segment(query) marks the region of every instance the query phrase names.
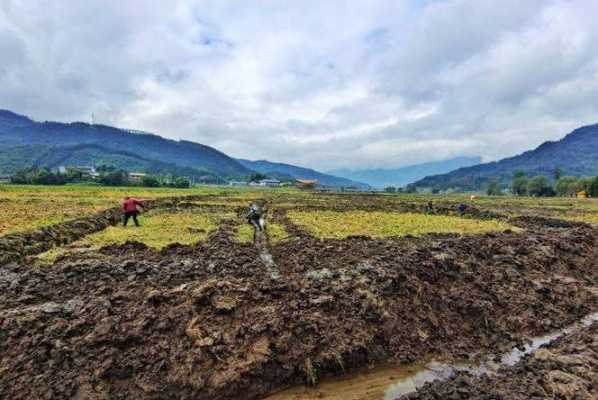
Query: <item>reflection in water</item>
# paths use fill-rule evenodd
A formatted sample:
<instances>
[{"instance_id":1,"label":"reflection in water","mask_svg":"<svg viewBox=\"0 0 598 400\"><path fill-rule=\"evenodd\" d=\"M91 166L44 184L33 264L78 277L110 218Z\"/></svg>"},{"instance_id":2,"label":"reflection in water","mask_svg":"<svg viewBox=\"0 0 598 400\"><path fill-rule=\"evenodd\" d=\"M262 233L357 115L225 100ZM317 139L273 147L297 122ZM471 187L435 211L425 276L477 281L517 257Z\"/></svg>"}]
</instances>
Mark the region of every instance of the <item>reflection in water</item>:
<instances>
[{"instance_id":1,"label":"reflection in water","mask_svg":"<svg viewBox=\"0 0 598 400\"><path fill-rule=\"evenodd\" d=\"M501 367L514 365L521 360L524 356L533 352L543 345L547 344L562 336L594 322L598 320L598 312L585 317L581 322L554 333L533 339L521 349L516 348L501 357L499 362L491 361L495 358L492 354L483 362L477 365L465 362L443 363L435 361L411 364L383 366L342 377L322 380L317 387L301 386L282 391L267 398L266 400L308 400L317 399L340 400L393 400L407 394L415 392L425 384L437 380L447 380L458 371L465 371L474 375L493 374Z\"/></svg>"}]
</instances>

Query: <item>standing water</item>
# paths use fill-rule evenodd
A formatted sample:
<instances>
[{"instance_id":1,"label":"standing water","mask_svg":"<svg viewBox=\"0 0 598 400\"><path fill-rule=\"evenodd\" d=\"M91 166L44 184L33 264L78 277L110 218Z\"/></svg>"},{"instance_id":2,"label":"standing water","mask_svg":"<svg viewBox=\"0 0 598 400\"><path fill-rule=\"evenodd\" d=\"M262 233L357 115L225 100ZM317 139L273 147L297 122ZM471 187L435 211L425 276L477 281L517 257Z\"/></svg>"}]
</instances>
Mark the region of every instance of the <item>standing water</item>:
<instances>
[{"instance_id":1,"label":"standing water","mask_svg":"<svg viewBox=\"0 0 598 400\"><path fill-rule=\"evenodd\" d=\"M520 361L524 356L532 353L542 346L548 344L564 335L569 334L598 320L598 312L589 315L579 322L549 335L534 338L520 350L516 348L501 356L499 362L491 361L496 358L491 356L479 364L475 364L464 362L444 363L433 361L426 363L419 363L383 366L336 378L324 379L315 387L301 386L288 389L267 397L266 400L307 400L318 399L341 400L393 400L414 392L421 388L424 384L438 380L447 380L457 372L464 371L476 375L493 374L497 372L499 368L513 365Z\"/></svg>"}]
</instances>

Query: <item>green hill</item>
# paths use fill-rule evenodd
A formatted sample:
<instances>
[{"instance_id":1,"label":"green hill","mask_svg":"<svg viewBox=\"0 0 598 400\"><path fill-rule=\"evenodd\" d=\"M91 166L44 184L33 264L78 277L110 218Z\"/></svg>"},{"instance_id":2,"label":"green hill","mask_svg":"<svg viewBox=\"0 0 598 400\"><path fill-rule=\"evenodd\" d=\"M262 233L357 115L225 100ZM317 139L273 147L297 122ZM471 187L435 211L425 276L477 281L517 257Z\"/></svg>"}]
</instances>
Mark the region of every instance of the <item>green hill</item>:
<instances>
[{"instance_id":1,"label":"green hill","mask_svg":"<svg viewBox=\"0 0 598 400\"><path fill-rule=\"evenodd\" d=\"M461 168L445 174L430 176L411 184L418 188L434 188L442 190L451 189L466 191L471 190L478 190L484 187L490 179L496 177L506 184L511 181L514 173L520 170L525 172L528 176L543 175L552 180L555 168L560 168L564 175L579 176L593 176L598 175L598 124L578 128L558 141L547 141L535 149L510 158L506 158L496 162L486 163L464 168Z\"/></svg>"},{"instance_id":2,"label":"green hill","mask_svg":"<svg viewBox=\"0 0 598 400\"><path fill-rule=\"evenodd\" d=\"M146 160L154 160L159 163L176 165L178 167L191 168L199 172L208 172L223 177L237 177L249 175L251 171L229 156L211 147L187 141L175 141L152 134L121 129L103 125L92 125L80 122L70 123L46 122L35 122L26 117L4 110L0 110L0 148L4 149L13 148L26 148L23 146L35 146L41 153L43 148L51 148L55 149L83 145L96 145L113 154L110 158L123 160L115 155L126 151L130 155L135 154ZM8 168L0 165L3 170Z\"/></svg>"},{"instance_id":3,"label":"green hill","mask_svg":"<svg viewBox=\"0 0 598 400\"><path fill-rule=\"evenodd\" d=\"M99 166L103 165L110 166L127 171L135 171L158 175L165 175L186 176L192 178L198 178L207 174L206 172L187 167L182 167L172 164L144 158L132 153L121 151L115 151L96 145L82 145L59 147L54 147L42 145L29 145L25 146L18 146L0 149L0 174L13 174L18 171L33 166L44 167L52 169L62 166Z\"/></svg>"}]
</instances>

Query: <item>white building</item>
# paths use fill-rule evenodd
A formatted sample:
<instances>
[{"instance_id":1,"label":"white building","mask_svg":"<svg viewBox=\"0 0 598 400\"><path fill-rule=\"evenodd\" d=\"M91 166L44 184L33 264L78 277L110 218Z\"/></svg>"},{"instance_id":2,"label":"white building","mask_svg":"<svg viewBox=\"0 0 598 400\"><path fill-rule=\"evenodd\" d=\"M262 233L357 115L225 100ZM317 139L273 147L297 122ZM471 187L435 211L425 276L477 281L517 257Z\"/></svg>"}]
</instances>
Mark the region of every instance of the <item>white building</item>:
<instances>
[{"instance_id":1,"label":"white building","mask_svg":"<svg viewBox=\"0 0 598 400\"><path fill-rule=\"evenodd\" d=\"M276 187L280 186L281 182L279 180L273 179L264 179L259 182L259 186L270 187Z\"/></svg>"},{"instance_id":2,"label":"white building","mask_svg":"<svg viewBox=\"0 0 598 400\"><path fill-rule=\"evenodd\" d=\"M134 172L130 172L129 174L128 172L128 176L130 180L130 181L139 183L140 181L141 183L142 179L147 175L144 173Z\"/></svg>"}]
</instances>

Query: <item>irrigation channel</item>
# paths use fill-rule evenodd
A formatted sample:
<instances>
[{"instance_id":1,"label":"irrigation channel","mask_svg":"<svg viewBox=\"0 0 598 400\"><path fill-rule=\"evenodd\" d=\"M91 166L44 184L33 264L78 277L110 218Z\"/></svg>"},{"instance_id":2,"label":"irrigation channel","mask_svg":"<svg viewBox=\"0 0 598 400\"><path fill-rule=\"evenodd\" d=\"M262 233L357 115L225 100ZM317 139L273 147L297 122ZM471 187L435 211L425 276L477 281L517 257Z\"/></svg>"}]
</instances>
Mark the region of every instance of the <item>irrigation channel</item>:
<instances>
[{"instance_id":1,"label":"irrigation channel","mask_svg":"<svg viewBox=\"0 0 598 400\"><path fill-rule=\"evenodd\" d=\"M522 360L525 356L530 355L543 346L547 345L562 337L573 333L598 321L598 312L586 316L583 320L547 335L532 338L521 348L514 348L510 351L497 357L493 354L488 355L482 362L473 364L465 361L443 362L434 359L408 364L398 365L386 365L353 373L346 376L326 379L322 380L316 387L304 386L293 387L269 396L264 400L309 400L322 398L332 400L396 400L415 392L426 384L436 381L446 381L459 372L466 372L474 376L493 375L497 373L500 368L513 366Z\"/></svg>"}]
</instances>

